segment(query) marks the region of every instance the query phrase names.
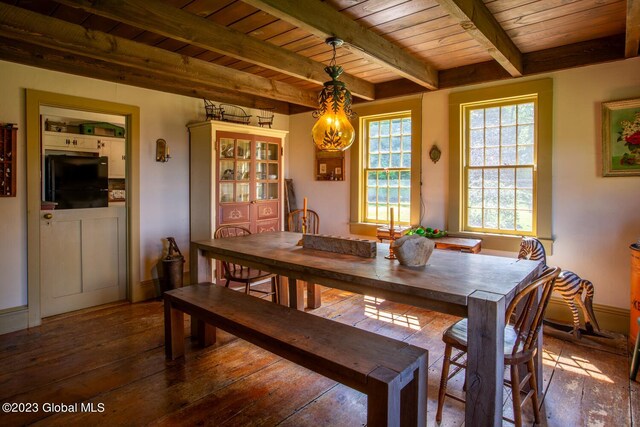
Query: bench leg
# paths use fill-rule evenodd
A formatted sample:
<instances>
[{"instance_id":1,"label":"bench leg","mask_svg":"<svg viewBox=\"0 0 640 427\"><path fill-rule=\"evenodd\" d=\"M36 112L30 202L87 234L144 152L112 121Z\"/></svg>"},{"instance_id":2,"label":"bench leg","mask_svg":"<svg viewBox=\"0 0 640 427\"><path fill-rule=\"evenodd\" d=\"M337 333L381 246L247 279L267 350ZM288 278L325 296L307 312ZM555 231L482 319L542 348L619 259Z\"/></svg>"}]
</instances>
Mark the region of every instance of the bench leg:
<instances>
[{"instance_id":1,"label":"bench leg","mask_svg":"<svg viewBox=\"0 0 640 427\"><path fill-rule=\"evenodd\" d=\"M173 307L169 301L165 300L164 305L165 343L165 353L167 359L173 360L184 355L184 316L183 312Z\"/></svg>"},{"instance_id":2,"label":"bench leg","mask_svg":"<svg viewBox=\"0 0 640 427\"><path fill-rule=\"evenodd\" d=\"M427 380L426 355L416 362L415 369L407 371L401 375L394 371L384 367L379 367L370 374L369 378L373 380L368 395L367 426L407 426L426 427Z\"/></svg>"},{"instance_id":3,"label":"bench leg","mask_svg":"<svg viewBox=\"0 0 640 427\"><path fill-rule=\"evenodd\" d=\"M320 308L321 306L321 290L319 285L310 283L305 281L307 288L307 307L311 309Z\"/></svg>"},{"instance_id":4,"label":"bench leg","mask_svg":"<svg viewBox=\"0 0 640 427\"><path fill-rule=\"evenodd\" d=\"M192 337L195 337L201 347L207 347L214 344L216 341L216 328L212 325L208 324L203 321L191 316L192 332ZM194 324L196 325L194 332Z\"/></svg>"}]
</instances>

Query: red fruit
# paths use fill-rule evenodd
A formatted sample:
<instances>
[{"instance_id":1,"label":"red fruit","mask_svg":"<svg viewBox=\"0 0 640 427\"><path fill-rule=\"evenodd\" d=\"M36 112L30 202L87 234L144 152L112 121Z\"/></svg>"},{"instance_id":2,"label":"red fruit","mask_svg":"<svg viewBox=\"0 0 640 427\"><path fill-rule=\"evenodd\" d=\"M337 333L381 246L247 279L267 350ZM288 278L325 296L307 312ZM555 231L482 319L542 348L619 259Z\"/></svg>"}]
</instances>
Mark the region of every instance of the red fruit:
<instances>
[{"instance_id":1,"label":"red fruit","mask_svg":"<svg viewBox=\"0 0 640 427\"><path fill-rule=\"evenodd\" d=\"M436 228L436 229L433 230L434 235L435 234L437 234L441 231L440 230Z\"/></svg>"}]
</instances>

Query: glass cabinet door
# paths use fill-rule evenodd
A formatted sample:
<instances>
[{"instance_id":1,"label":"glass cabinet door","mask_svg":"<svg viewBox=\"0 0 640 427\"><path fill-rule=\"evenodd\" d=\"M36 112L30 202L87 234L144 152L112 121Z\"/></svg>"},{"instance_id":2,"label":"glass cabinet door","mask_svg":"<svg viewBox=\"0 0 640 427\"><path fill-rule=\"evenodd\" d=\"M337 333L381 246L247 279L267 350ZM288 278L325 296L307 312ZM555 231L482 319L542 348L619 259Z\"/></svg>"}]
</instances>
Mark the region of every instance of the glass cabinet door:
<instances>
[{"instance_id":1,"label":"glass cabinet door","mask_svg":"<svg viewBox=\"0 0 640 427\"><path fill-rule=\"evenodd\" d=\"M256 146L256 200L271 200L279 198L278 190L279 170L279 145L273 143L257 141Z\"/></svg>"},{"instance_id":2,"label":"glass cabinet door","mask_svg":"<svg viewBox=\"0 0 640 427\"><path fill-rule=\"evenodd\" d=\"M281 189L282 183L282 175L280 162L282 158L281 139L267 135L261 136L251 131L244 133L239 130L236 132L218 131L216 137L216 147L215 160L217 168L215 172L216 198L216 226L234 224L245 227L254 233L280 230L282 225Z\"/></svg>"},{"instance_id":3,"label":"glass cabinet door","mask_svg":"<svg viewBox=\"0 0 640 427\"><path fill-rule=\"evenodd\" d=\"M234 202L250 202L251 161L251 140L228 138L221 138L219 150L219 201L223 203Z\"/></svg>"}]
</instances>

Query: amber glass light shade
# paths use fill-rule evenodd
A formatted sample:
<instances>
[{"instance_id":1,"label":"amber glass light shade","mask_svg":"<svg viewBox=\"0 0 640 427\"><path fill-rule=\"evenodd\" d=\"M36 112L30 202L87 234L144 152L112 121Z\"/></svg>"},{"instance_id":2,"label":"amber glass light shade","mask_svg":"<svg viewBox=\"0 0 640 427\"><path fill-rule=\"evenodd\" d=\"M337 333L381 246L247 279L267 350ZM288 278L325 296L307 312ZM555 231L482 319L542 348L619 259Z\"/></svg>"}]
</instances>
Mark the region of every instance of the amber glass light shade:
<instances>
[{"instance_id":1,"label":"amber glass light shade","mask_svg":"<svg viewBox=\"0 0 640 427\"><path fill-rule=\"evenodd\" d=\"M313 140L319 150L324 151L343 151L349 148L355 140L355 131L349 120L353 113L351 110L351 94L345 86L343 82L337 80L342 71L342 67L335 65L324 68L330 76L332 80L324 84L324 88L319 95L319 109L312 114L318 119L312 129L312 134Z\"/></svg>"},{"instance_id":2,"label":"amber glass light shade","mask_svg":"<svg viewBox=\"0 0 640 427\"><path fill-rule=\"evenodd\" d=\"M312 130L312 135L314 142L318 148L323 151L343 151L349 148L355 140L355 131L342 108L335 113L329 109L322 115L318 119Z\"/></svg>"}]
</instances>

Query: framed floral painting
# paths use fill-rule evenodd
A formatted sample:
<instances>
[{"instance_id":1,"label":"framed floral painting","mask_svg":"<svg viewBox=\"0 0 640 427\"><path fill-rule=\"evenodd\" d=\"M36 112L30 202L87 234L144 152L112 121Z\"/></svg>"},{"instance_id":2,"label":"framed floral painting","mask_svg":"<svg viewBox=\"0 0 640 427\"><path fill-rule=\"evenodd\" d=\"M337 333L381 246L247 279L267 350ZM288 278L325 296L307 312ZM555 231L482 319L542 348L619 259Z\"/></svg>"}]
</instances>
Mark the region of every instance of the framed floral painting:
<instances>
[{"instance_id":1,"label":"framed floral painting","mask_svg":"<svg viewBox=\"0 0 640 427\"><path fill-rule=\"evenodd\" d=\"M625 100L606 102L602 104L602 114L603 136L602 140L603 150L603 176L619 176L640 175L640 99Z\"/></svg>"}]
</instances>

